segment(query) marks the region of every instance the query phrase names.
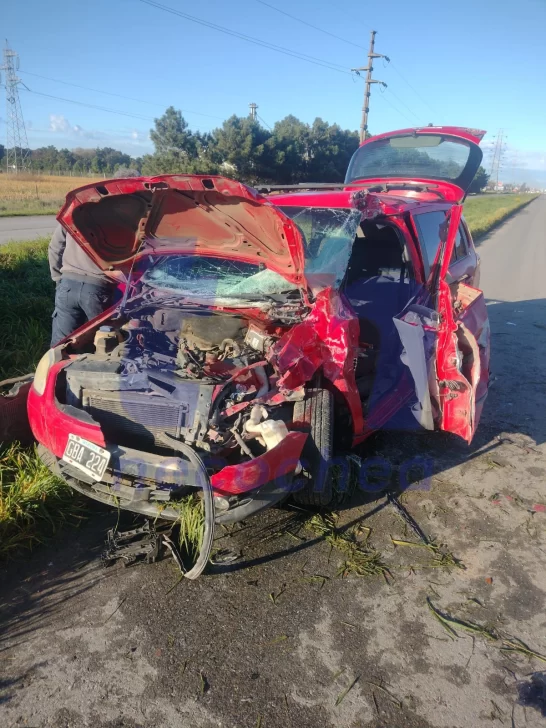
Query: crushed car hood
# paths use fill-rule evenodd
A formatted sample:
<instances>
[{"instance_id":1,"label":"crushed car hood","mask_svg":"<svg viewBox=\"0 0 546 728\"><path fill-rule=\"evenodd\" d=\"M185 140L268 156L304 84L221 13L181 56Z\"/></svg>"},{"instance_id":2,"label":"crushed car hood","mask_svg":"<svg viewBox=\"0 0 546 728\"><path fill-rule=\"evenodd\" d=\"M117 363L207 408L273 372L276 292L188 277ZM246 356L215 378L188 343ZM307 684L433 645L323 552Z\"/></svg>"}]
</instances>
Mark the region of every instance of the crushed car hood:
<instances>
[{"instance_id":1,"label":"crushed car hood","mask_svg":"<svg viewBox=\"0 0 546 728\"><path fill-rule=\"evenodd\" d=\"M102 270L114 277L127 273L136 257L147 255L187 254L224 257L257 264L262 264L278 273L291 283L303 288L306 284L304 276L304 246L298 227L278 209L252 189L238 182L218 176L188 175L165 175L156 177L106 180L81 187L69 193L57 219Z\"/></svg>"}]
</instances>

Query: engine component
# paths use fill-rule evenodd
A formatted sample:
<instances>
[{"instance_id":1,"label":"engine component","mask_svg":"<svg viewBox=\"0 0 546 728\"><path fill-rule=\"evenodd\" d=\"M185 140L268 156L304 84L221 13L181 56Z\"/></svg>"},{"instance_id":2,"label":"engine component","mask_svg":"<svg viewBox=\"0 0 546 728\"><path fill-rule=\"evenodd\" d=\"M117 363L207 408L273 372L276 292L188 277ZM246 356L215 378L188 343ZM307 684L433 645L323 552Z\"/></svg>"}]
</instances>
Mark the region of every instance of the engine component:
<instances>
[{"instance_id":1,"label":"engine component","mask_svg":"<svg viewBox=\"0 0 546 728\"><path fill-rule=\"evenodd\" d=\"M180 330L180 339L186 340L191 348L202 351L207 351L220 347L225 340L231 340L242 339L243 330L246 328L244 320L235 316L211 314L184 316Z\"/></svg>"},{"instance_id":2,"label":"engine component","mask_svg":"<svg viewBox=\"0 0 546 728\"><path fill-rule=\"evenodd\" d=\"M258 399L266 394L269 390L269 382L267 374L263 366L255 367L255 373L260 383L260 388L256 393L255 398Z\"/></svg>"},{"instance_id":3,"label":"engine component","mask_svg":"<svg viewBox=\"0 0 546 728\"><path fill-rule=\"evenodd\" d=\"M119 343L118 337L112 326L101 326L96 332L94 337L95 355L104 357L114 349Z\"/></svg>"},{"instance_id":4,"label":"engine component","mask_svg":"<svg viewBox=\"0 0 546 728\"><path fill-rule=\"evenodd\" d=\"M283 421L277 420L269 420L267 411L265 407L261 405L253 405L249 419L245 424L244 428L247 433L255 435L260 443L270 450L280 443L288 434L288 430L286 425Z\"/></svg>"},{"instance_id":5,"label":"engine component","mask_svg":"<svg viewBox=\"0 0 546 728\"><path fill-rule=\"evenodd\" d=\"M264 331L252 324L249 325L245 338L245 343L253 349L261 353L265 353L269 347L273 343L273 339Z\"/></svg>"}]
</instances>

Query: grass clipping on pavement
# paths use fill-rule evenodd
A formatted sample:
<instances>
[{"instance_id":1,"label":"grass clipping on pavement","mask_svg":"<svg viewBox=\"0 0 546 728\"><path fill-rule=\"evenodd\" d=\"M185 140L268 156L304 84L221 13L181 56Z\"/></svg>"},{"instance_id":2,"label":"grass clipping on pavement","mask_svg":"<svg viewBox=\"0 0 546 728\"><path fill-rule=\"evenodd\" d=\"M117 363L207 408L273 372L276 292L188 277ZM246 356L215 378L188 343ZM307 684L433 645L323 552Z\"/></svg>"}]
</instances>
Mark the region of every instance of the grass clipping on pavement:
<instances>
[{"instance_id":1,"label":"grass clipping on pavement","mask_svg":"<svg viewBox=\"0 0 546 728\"><path fill-rule=\"evenodd\" d=\"M54 285L50 279L47 258L48 239L43 238L35 242L0 245L0 338L2 345L0 352L0 380L32 372L49 344L54 297ZM0 444L0 558L14 555L21 551L30 549L54 535L63 523L79 523L77 502L68 486L61 480L52 475L39 459L34 448L24 448L16 444L8 446Z\"/></svg>"}]
</instances>

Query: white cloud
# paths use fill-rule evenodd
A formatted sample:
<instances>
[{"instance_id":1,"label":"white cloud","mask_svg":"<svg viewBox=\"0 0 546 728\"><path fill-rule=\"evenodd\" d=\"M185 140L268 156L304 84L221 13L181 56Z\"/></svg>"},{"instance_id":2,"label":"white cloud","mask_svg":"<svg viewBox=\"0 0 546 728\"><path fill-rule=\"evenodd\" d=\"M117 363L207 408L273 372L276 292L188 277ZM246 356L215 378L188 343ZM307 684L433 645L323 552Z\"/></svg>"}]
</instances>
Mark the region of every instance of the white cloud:
<instances>
[{"instance_id":1,"label":"white cloud","mask_svg":"<svg viewBox=\"0 0 546 728\"><path fill-rule=\"evenodd\" d=\"M50 114L49 119L50 122L49 127L51 131L59 133L66 133L72 131L72 128L69 121L62 115Z\"/></svg>"},{"instance_id":2,"label":"white cloud","mask_svg":"<svg viewBox=\"0 0 546 728\"><path fill-rule=\"evenodd\" d=\"M76 137L82 139L100 139L101 133L91 130L86 130L81 126L77 124L72 124L63 114L49 114L49 131L69 137Z\"/></svg>"}]
</instances>

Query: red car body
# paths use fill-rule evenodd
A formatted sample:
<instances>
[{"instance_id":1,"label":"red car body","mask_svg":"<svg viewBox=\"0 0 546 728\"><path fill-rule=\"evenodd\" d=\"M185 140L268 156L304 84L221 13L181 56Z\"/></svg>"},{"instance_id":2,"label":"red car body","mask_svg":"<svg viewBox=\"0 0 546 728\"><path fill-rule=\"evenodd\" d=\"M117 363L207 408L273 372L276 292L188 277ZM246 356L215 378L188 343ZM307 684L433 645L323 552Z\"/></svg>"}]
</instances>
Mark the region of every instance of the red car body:
<instances>
[{"instance_id":1,"label":"red car body","mask_svg":"<svg viewBox=\"0 0 546 728\"><path fill-rule=\"evenodd\" d=\"M123 301L77 331L43 358L27 401L31 428L51 466L77 489L94 498L146 515L177 519L172 503L199 483L199 473L183 453L189 445L205 459L219 523L240 520L294 491L302 503L326 504L332 495L327 473L334 433L345 447L353 447L382 427L450 430L469 442L476 428L488 387L489 331L484 296L478 288L478 257L462 216L462 201L481 159L480 132L452 127L425 127L369 138L354 155L344 186L334 189L302 189L265 197L237 182L216 176L180 175L105 181L70 192L58 218L94 261L118 281L130 281ZM85 457L108 460L100 477L75 462L74 442L86 443ZM110 353L102 351L102 334L115 346Z\"/></svg>"}]
</instances>

